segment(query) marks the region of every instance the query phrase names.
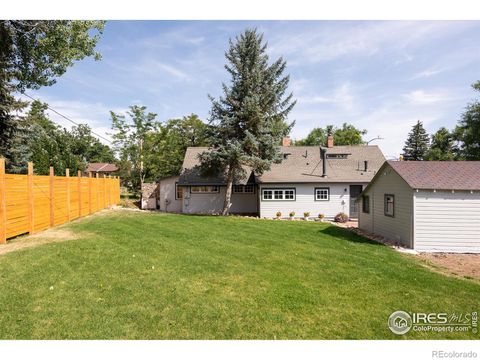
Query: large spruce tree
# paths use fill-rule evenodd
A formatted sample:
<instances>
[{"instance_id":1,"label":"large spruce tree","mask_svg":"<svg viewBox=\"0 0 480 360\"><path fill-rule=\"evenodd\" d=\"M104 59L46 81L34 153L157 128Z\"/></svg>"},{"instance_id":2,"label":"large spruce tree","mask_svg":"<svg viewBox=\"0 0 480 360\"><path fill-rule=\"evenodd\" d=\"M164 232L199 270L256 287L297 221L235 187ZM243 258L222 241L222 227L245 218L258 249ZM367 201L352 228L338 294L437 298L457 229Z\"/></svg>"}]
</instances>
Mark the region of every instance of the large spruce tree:
<instances>
[{"instance_id":1,"label":"large spruce tree","mask_svg":"<svg viewBox=\"0 0 480 360\"><path fill-rule=\"evenodd\" d=\"M403 155L405 160L413 160L415 161L420 160L424 160L426 154L429 148L429 136L423 126L423 124L421 121L417 121L417 122L412 128L405 143L403 150Z\"/></svg>"},{"instance_id":2,"label":"large spruce tree","mask_svg":"<svg viewBox=\"0 0 480 360\"><path fill-rule=\"evenodd\" d=\"M266 50L267 44L263 42L263 35L252 29L247 29L233 41L231 39L229 48L225 55L228 61L225 67L230 77L230 84L223 84L223 96L217 100L211 97L212 105L210 120L213 131L211 135L211 148L200 155L203 173L220 173L225 175L226 189L222 215L229 214L232 186L236 180L245 179L246 175L244 167L248 167L258 175L270 169L272 163L282 161L279 146L282 137L288 134L293 124L287 124L286 119L296 102L292 100L292 94L287 94L289 75L283 75L287 63L281 58L270 64Z\"/></svg>"}]
</instances>

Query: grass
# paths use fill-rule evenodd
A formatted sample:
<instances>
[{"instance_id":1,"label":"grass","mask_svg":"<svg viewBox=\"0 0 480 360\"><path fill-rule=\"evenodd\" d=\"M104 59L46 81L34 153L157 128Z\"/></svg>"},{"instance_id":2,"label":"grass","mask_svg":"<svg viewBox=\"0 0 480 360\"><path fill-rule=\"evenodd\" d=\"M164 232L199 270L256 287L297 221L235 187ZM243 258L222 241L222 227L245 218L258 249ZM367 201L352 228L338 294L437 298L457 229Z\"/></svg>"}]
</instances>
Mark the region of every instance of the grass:
<instances>
[{"instance_id":1,"label":"grass","mask_svg":"<svg viewBox=\"0 0 480 360\"><path fill-rule=\"evenodd\" d=\"M465 313L479 309L480 285L472 281L449 277L430 271L413 258L367 240L344 229L321 223L256 220L233 217L226 218L145 213L124 210L97 215L63 226L62 230L74 232L78 239L13 252L0 256L0 337L4 339L320 339L467 338L478 339L478 335L461 333L409 333L402 336L393 335L387 327L388 316L395 310L419 312L448 312Z\"/></svg>"}]
</instances>

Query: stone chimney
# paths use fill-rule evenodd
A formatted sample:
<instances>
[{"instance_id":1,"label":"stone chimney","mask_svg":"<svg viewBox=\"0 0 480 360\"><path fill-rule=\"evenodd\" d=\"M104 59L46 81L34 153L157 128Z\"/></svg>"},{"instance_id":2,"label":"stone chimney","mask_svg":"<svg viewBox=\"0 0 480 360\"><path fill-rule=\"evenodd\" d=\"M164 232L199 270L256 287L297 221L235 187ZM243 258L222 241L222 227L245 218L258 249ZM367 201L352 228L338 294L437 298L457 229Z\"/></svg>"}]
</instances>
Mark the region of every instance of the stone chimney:
<instances>
[{"instance_id":1,"label":"stone chimney","mask_svg":"<svg viewBox=\"0 0 480 360\"><path fill-rule=\"evenodd\" d=\"M332 134L328 134L327 141L327 148L333 148L334 146L334 142Z\"/></svg>"},{"instance_id":2,"label":"stone chimney","mask_svg":"<svg viewBox=\"0 0 480 360\"><path fill-rule=\"evenodd\" d=\"M291 140L289 136L285 136L287 137L283 137L282 144L282 146L287 147L289 147L291 144Z\"/></svg>"}]
</instances>

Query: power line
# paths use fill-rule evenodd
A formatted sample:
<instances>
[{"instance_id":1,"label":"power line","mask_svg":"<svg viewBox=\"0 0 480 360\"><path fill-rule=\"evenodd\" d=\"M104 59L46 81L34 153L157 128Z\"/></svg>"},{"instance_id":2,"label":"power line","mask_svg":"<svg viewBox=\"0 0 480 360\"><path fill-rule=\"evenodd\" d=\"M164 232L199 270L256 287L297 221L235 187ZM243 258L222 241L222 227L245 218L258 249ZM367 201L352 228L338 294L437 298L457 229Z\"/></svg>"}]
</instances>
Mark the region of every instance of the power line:
<instances>
[{"instance_id":1,"label":"power line","mask_svg":"<svg viewBox=\"0 0 480 360\"><path fill-rule=\"evenodd\" d=\"M48 109L65 119L74 124L78 126L82 125L78 123L73 120L62 114L56 110L52 108L46 103L45 103ZM91 130L91 133L104 140L111 144L112 144L112 141L95 132ZM41 101L33 97L29 95L24 92L22 92L22 94L35 101Z\"/></svg>"}]
</instances>

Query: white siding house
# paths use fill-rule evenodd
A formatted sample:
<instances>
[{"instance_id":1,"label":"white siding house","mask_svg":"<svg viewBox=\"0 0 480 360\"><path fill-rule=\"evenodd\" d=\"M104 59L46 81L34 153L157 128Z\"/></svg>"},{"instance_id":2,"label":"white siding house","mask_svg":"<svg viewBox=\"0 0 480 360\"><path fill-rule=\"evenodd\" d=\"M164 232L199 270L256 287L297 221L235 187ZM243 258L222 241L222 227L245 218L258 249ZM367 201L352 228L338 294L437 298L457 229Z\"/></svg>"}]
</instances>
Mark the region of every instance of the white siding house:
<instances>
[{"instance_id":1,"label":"white siding house","mask_svg":"<svg viewBox=\"0 0 480 360\"><path fill-rule=\"evenodd\" d=\"M311 217L317 217L320 213L331 219L340 212L343 212L350 216L350 184L332 183L309 183L305 184L291 183L289 184L263 184L259 186L260 199L259 216L270 218L275 217L278 211L282 212L282 217L288 217L291 211L295 212L295 217L303 217L303 212L309 212ZM294 199L275 199L275 195L274 191L279 189L284 189L293 191ZM269 191L273 191L273 194L270 199ZM356 185L366 186L367 183Z\"/></svg>"},{"instance_id":2,"label":"white siding house","mask_svg":"<svg viewBox=\"0 0 480 360\"><path fill-rule=\"evenodd\" d=\"M353 218L358 217L358 197L364 187L368 184L385 160L384 156L377 146L334 146L333 137L329 136L327 147L315 146L289 146L290 142L284 139L284 146L280 147L283 158L281 162L272 164L271 169L261 174L256 174L250 169L244 168L247 178L235 181L232 192L230 212L235 214L252 214L262 217L273 218L279 210L285 218L293 210L297 217L303 217L303 212L309 212L312 218L322 214L329 219L342 212ZM202 147L191 147L187 149L178 183L185 191L181 212L192 214L220 214L223 209L226 187L225 173L221 173L207 177L200 172L199 154L210 149Z\"/></svg>"},{"instance_id":3,"label":"white siding house","mask_svg":"<svg viewBox=\"0 0 480 360\"><path fill-rule=\"evenodd\" d=\"M178 184L179 176L173 176L164 178L159 181L159 189L158 206L161 211L168 212L173 212L178 213L182 212L182 189L177 186Z\"/></svg>"},{"instance_id":4,"label":"white siding house","mask_svg":"<svg viewBox=\"0 0 480 360\"><path fill-rule=\"evenodd\" d=\"M388 161L382 167L372 181L363 192L360 200L359 228L395 241L401 245L419 251L480 253L480 162L438 162Z\"/></svg>"},{"instance_id":5,"label":"white siding house","mask_svg":"<svg viewBox=\"0 0 480 360\"><path fill-rule=\"evenodd\" d=\"M192 192L192 187L195 191L195 186L184 187L183 213L192 214L219 214L222 212L224 203L226 187L224 186L217 186L213 188L203 189L213 192ZM235 189L232 193L230 212L234 214L255 214L258 210L257 190L254 185L252 188L253 192L236 192ZM238 187L236 190L245 189L245 187Z\"/></svg>"}]
</instances>

